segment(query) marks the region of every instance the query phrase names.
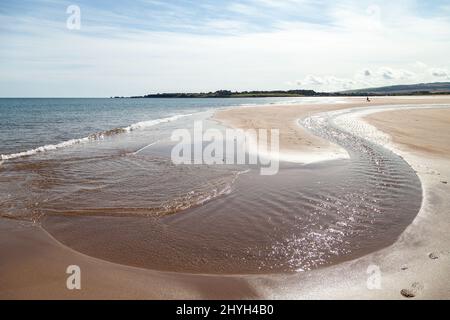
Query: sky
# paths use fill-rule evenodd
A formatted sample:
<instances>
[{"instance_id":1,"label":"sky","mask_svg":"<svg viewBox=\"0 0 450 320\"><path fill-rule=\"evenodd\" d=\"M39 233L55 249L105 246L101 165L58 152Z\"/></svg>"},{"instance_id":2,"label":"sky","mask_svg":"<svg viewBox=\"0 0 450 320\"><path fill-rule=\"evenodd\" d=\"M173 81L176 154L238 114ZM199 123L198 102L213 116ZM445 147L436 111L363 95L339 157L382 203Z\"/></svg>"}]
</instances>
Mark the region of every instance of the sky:
<instances>
[{"instance_id":1,"label":"sky","mask_svg":"<svg viewBox=\"0 0 450 320\"><path fill-rule=\"evenodd\" d=\"M206 92L224 89L233 91L311 89L318 91L335 91L387 85L450 81L450 0L419 1L413 0L384 1L346 0L341 1L313 0L199 0L73 1L39 0L32 1L0 0L0 97L99 97L140 95L159 92Z\"/></svg>"}]
</instances>

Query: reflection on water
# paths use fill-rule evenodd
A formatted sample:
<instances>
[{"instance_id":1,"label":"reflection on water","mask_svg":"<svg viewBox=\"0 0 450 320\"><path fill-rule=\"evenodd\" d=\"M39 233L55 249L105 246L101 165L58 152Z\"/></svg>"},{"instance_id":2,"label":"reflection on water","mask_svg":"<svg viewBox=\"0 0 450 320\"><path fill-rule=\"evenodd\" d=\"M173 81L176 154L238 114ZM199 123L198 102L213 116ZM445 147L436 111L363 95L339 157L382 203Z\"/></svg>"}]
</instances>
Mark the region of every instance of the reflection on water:
<instances>
[{"instance_id":1,"label":"reflection on water","mask_svg":"<svg viewBox=\"0 0 450 320\"><path fill-rule=\"evenodd\" d=\"M137 154L133 153L154 141L158 132L155 128L122 136L114 136L102 141L39 157L24 158L6 162L0 167L0 211L3 216L37 220L59 240L79 251L111 261L154 269L184 272L213 273L260 273L308 270L353 258L392 244L417 213L421 203L421 185L415 173L401 158L386 150L340 130L327 118L314 118L304 124L316 133L348 149L351 159L307 165L282 164L279 174L275 176L261 176L257 167L235 166L174 166L169 159L170 146L161 133L157 143Z\"/></svg>"}]
</instances>

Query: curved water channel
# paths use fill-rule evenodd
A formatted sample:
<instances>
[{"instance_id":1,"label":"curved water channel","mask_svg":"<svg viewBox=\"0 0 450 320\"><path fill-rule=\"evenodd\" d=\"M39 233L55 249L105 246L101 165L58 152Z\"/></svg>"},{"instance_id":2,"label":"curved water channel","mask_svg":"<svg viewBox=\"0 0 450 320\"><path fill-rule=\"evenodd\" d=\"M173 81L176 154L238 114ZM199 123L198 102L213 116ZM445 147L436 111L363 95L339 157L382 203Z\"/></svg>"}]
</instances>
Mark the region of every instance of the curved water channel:
<instances>
[{"instance_id":1,"label":"curved water channel","mask_svg":"<svg viewBox=\"0 0 450 320\"><path fill-rule=\"evenodd\" d=\"M313 115L300 123L316 134L343 147L350 154L350 159L329 161L305 165L284 163L276 176L261 176L258 169L254 168L235 179L228 192L202 204L175 214L155 217L92 215L51 215L44 220L43 225L60 241L81 252L115 262L152 269L181 272L217 274L242 274L304 271L352 259L392 244L415 217L420 209L422 197L421 183L414 171L401 157L386 149L337 127L334 114ZM162 183L158 188L165 190Z\"/></svg>"}]
</instances>

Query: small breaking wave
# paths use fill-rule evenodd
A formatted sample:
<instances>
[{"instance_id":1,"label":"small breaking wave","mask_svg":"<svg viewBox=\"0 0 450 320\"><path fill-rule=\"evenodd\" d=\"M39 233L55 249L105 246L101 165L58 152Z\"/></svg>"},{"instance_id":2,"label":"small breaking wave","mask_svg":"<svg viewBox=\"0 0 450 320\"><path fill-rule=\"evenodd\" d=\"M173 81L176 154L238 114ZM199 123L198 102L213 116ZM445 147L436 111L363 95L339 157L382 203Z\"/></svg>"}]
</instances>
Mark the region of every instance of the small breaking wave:
<instances>
[{"instance_id":1,"label":"small breaking wave","mask_svg":"<svg viewBox=\"0 0 450 320\"><path fill-rule=\"evenodd\" d=\"M172 122L184 117L192 116L194 114L183 114L164 118L152 120L138 122L122 128L116 128L91 134L85 138L72 139L55 144L51 144L47 145L21 152L10 154L4 155L0 155L0 161L15 159L30 156L37 154L64 148L75 145L80 144L87 143L91 141L101 140L108 137L124 133L128 133L138 129L142 129L164 123Z\"/></svg>"},{"instance_id":2,"label":"small breaking wave","mask_svg":"<svg viewBox=\"0 0 450 320\"><path fill-rule=\"evenodd\" d=\"M0 214L0 217L24 221L40 222L41 218L45 216L98 216L121 217L164 217L176 214L186 210L201 206L220 197L228 195L232 192L234 184L240 175L250 172L250 170L234 171L231 176L224 177L210 182L211 187L203 190L191 190L171 199L162 202L154 206L136 206L91 207L74 209L70 210L59 208L46 208L35 212L31 215Z\"/></svg>"}]
</instances>

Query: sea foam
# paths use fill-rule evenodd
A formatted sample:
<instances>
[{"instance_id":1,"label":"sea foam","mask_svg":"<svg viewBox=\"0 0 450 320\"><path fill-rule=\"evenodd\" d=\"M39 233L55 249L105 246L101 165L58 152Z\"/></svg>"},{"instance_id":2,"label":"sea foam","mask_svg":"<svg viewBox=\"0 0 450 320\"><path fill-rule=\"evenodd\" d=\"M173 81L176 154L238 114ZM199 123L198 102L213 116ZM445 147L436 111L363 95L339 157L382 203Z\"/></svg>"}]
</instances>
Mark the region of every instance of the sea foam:
<instances>
[{"instance_id":1,"label":"sea foam","mask_svg":"<svg viewBox=\"0 0 450 320\"><path fill-rule=\"evenodd\" d=\"M183 114L179 115L176 115L169 117L145 121L138 122L122 128L117 128L105 131L94 133L86 137L76 139L72 139L55 144L51 144L42 146L36 148L21 152L10 154L0 155L0 161L10 160L34 155L38 153L43 153L48 151L52 151L60 149L79 144L87 143L87 142L104 139L105 137L112 136L118 134L131 132L135 130L142 129L154 126L159 124L164 123L172 122L184 117L192 116L194 114Z\"/></svg>"}]
</instances>

